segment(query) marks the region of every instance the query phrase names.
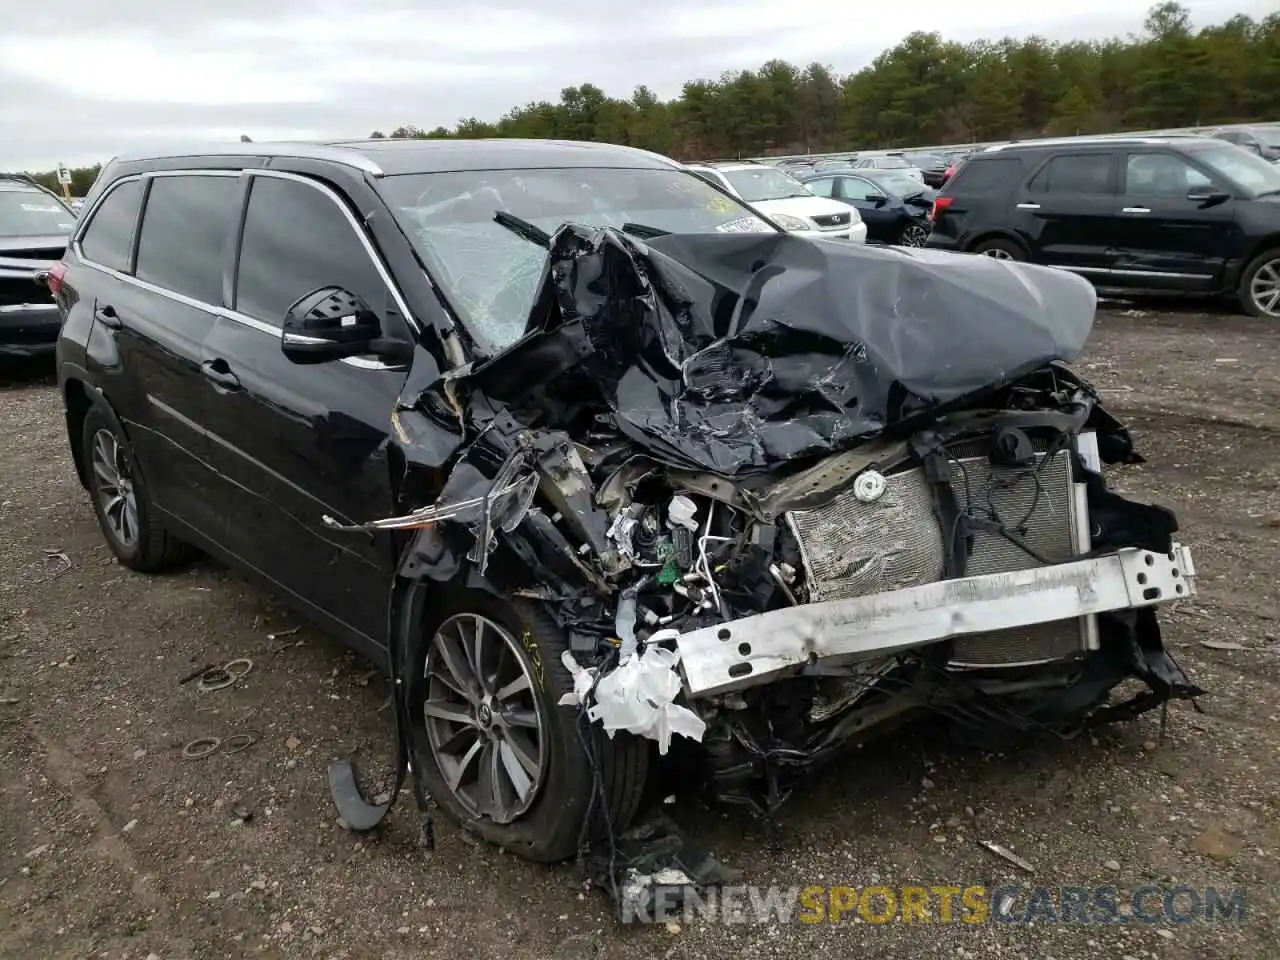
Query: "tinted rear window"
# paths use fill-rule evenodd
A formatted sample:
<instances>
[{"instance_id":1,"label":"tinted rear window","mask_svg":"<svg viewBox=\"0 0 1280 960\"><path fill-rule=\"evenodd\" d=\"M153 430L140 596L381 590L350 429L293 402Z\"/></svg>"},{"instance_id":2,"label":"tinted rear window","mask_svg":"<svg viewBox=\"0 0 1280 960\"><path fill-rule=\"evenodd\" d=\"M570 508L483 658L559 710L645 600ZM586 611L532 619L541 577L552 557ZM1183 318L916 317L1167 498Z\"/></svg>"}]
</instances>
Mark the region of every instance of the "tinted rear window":
<instances>
[{"instance_id":1,"label":"tinted rear window","mask_svg":"<svg viewBox=\"0 0 1280 960\"><path fill-rule=\"evenodd\" d=\"M207 304L218 305L222 302L223 268L227 252L227 242L236 212L239 184L236 177L190 175L156 177L153 181L143 217L135 275L140 279Z\"/></svg>"},{"instance_id":2,"label":"tinted rear window","mask_svg":"<svg viewBox=\"0 0 1280 960\"><path fill-rule=\"evenodd\" d=\"M119 271L128 271L133 238L143 187L142 181L136 180L120 184L108 194L98 206L79 244L87 260Z\"/></svg>"},{"instance_id":3,"label":"tinted rear window","mask_svg":"<svg viewBox=\"0 0 1280 960\"><path fill-rule=\"evenodd\" d=\"M1112 153L1065 154L1054 157L1035 175L1028 188L1036 192L1098 194L1108 193L1111 189Z\"/></svg>"},{"instance_id":4,"label":"tinted rear window","mask_svg":"<svg viewBox=\"0 0 1280 960\"><path fill-rule=\"evenodd\" d=\"M946 192L952 194L962 191L969 193L987 193L1002 185L1008 185L1021 176L1022 161L1014 157L1001 157L992 159L970 160L963 164L953 176Z\"/></svg>"}]
</instances>

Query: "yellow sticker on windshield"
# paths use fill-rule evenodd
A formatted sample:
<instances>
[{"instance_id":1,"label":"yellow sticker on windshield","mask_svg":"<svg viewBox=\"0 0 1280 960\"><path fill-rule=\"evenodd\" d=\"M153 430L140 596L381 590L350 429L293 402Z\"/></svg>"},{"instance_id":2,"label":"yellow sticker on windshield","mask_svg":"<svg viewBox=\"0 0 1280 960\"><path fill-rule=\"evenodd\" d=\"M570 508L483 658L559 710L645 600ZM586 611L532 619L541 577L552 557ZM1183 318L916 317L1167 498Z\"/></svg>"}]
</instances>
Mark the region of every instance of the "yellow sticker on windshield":
<instances>
[{"instance_id":1,"label":"yellow sticker on windshield","mask_svg":"<svg viewBox=\"0 0 1280 960\"><path fill-rule=\"evenodd\" d=\"M729 198L719 194L713 194L708 199L706 205L709 210L718 213L732 213L737 209Z\"/></svg>"}]
</instances>

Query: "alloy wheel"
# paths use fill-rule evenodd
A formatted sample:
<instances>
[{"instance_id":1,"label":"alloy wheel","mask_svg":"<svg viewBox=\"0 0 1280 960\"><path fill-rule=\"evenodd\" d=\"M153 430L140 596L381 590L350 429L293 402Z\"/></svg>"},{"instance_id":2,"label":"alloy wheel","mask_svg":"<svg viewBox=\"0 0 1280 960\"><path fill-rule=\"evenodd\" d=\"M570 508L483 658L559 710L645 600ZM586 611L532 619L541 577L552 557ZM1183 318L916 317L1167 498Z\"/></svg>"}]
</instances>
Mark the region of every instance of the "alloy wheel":
<instances>
[{"instance_id":1,"label":"alloy wheel","mask_svg":"<svg viewBox=\"0 0 1280 960\"><path fill-rule=\"evenodd\" d=\"M1280 317L1280 257L1265 263L1256 271L1250 281L1250 296L1262 313L1270 317Z\"/></svg>"},{"instance_id":2,"label":"alloy wheel","mask_svg":"<svg viewBox=\"0 0 1280 960\"><path fill-rule=\"evenodd\" d=\"M903 246L912 247L923 247L928 239L928 231L925 227L918 223L911 223L903 228L901 240Z\"/></svg>"},{"instance_id":3,"label":"alloy wheel","mask_svg":"<svg viewBox=\"0 0 1280 960\"><path fill-rule=\"evenodd\" d=\"M1013 260L1014 258L1010 252L1000 247L993 247L981 251L981 255L1000 260Z\"/></svg>"},{"instance_id":4,"label":"alloy wheel","mask_svg":"<svg viewBox=\"0 0 1280 960\"><path fill-rule=\"evenodd\" d=\"M499 823L509 823L529 809L545 779L548 755L547 724L526 659L521 655L518 641L501 625L480 615L463 614L450 617L437 629L429 648L425 667L426 695L423 711L428 742L445 784L459 803L472 815L488 817Z\"/></svg>"},{"instance_id":5,"label":"alloy wheel","mask_svg":"<svg viewBox=\"0 0 1280 960\"><path fill-rule=\"evenodd\" d=\"M127 458L117 437L112 431L102 427L94 434L92 446L92 468L94 476L94 486L104 519L113 537L125 548L132 548L138 540L138 513L134 482Z\"/></svg>"}]
</instances>

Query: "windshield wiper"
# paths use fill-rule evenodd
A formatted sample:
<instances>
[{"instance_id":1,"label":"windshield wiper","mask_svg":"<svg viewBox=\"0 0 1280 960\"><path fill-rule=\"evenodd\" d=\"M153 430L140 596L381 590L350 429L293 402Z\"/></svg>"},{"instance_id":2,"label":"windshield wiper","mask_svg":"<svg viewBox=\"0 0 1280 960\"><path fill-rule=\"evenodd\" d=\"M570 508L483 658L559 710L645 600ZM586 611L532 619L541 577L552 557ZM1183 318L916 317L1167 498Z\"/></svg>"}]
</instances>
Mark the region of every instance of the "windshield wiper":
<instances>
[{"instance_id":1,"label":"windshield wiper","mask_svg":"<svg viewBox=\"0 0 1280 960\"><path fill-rule=\"evenodd\" d=\"M624 222L621 228L623 232L632 234L643 239L653 239L669 235L673 232L672 231L633 222Z\"/></svg>"},{"instance_id":2,"label":"windshield wiper","mask_svg":"<svg viewBox=\"0 0 1280 960\"><path fill-rule=\"evenodd\" d=\"M497 211L493 218L495 222L519 236L549 250L551 243L552 236L534 224L506 211Z\"/></svg>"}]
</instances>

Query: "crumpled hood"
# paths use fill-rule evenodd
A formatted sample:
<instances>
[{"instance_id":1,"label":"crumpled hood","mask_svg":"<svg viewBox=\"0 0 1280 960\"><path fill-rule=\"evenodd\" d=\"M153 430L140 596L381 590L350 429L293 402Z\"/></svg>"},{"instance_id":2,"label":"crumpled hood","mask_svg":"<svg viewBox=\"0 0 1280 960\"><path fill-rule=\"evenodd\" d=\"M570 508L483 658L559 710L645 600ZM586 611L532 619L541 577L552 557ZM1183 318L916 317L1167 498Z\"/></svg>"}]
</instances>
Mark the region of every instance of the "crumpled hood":
<instances>
[{"instance_id":1,"label":"crumpled hood","mask_svg":"<svg viewBox=\"0 0 1280 960\"><path fill-rule=\"evenodd\" d=\"M1077 358L1092 327L1097 297L1088 282L1068 272L970 255L821 244L783 234L671 235L644 242L613 229L564 225L553 239L525 337L461 378L490 397L549 424L567 426L572 416L603 406L622 434L659 461L730 477L763 473L794 460L830 454L897 428L905 430L939 413L938 408L1008 384L1053 361Z\"/></svg>"}]
</instances>

